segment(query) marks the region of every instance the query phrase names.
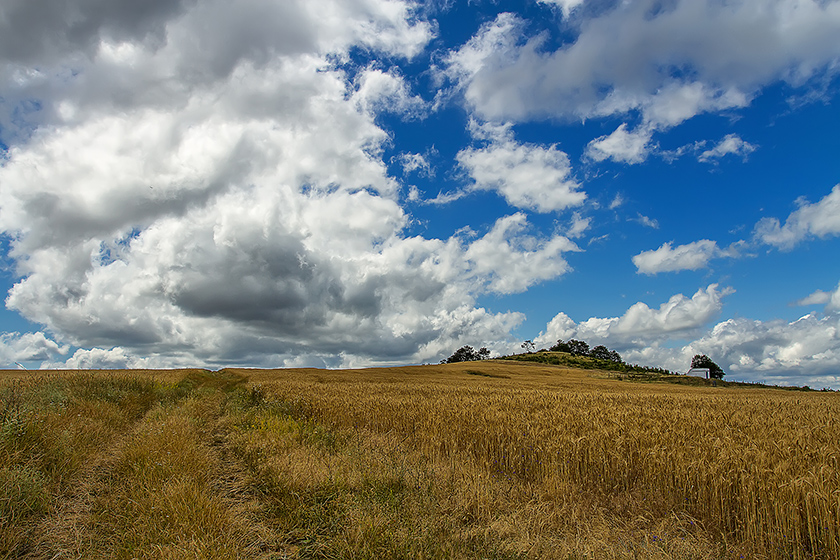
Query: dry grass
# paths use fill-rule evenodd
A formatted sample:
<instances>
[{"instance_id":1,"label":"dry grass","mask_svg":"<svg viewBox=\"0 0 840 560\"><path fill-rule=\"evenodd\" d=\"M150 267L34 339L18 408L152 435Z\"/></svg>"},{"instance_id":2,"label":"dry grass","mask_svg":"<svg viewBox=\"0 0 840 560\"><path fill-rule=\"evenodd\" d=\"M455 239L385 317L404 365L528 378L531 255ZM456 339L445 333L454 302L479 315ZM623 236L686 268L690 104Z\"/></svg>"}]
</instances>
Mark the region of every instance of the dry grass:
<instances>
[{"instance_id":1,"label":"dry grass","mask_svg":"<svg viewBox=\"0 0 840 560\"><path fill-rule=\"evenodd\" d=\"M604 558L611 559L840 558L840 423L840 402L834 394L620 382L601 373L534 364L490 362L353 371L299 370L227 370L217 373L195 371L55 376L30 382L1 376L3 435L0 556L42 558Z\"/></svg>"},{"instance_id":2,"label":"dry grass","mask_svg":"<svg viewBox=\"0 0 840 560\"><path fill-rule=\"evenodd\" d=\"M27 380L4 378L0 391L0 478L4 482L0 491L0 554L18 555L26 551L32 529L37 521L54 510L70 490L73 481L83 467L92 461L102 447L107 447L144 414L160 396L162 385L152 380L133 377L106 375L99 377L76 373L70 376L52 376L32 378Z\"/></svg>"}]
</instances>

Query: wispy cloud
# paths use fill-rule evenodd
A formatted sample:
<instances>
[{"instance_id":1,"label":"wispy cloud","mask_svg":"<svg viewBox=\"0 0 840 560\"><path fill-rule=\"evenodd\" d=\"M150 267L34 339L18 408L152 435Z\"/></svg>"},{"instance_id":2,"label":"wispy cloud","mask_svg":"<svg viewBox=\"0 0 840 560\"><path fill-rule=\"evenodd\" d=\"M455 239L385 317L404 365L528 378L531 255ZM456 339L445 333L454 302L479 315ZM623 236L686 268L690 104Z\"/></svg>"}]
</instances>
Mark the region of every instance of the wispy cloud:
<instances>
[{"instance_id":1,"label":"wispy cloud","mask_svg":"<svg viewBox=\"0 0 840 560\"><path fill-rule=\"evenodd\" d=\"M568 229L567 236L572 239L580 238L589 228L592 222L592 218L583 216L578 212L574 212L572 216L572 222Z\"/></svg>"},{"instance_id":2,"label":"wispy cloud","mask_svg":"<svg viewBox=\"0 0 840 560\"><path fill-rule=\"evenodd\" d=\"M830 193L816 203L809 203L804 198L797 201L799 208L790 214L783 225L777 218L764 218L755 225L754 234L756 239L766 244L774 246L782 250L790 250L804 240L810 237L818 237L822 238L840 235L840 183L834 187Z\"/></svg>"},{"instance_id":3,"label":"wispy cloud","mask_svg":"<svg viewBox=\"0 0 840 560\"><path fill-rule=\"evenodd\" d=\"M636 221L646 227L654 229L659 229L660 226L658 221L642 214L637 212L637 216Z\"/></svg>"},{"instance_id":4,"label":"wispy cloud","mask_svg":"<svg viewBox=\"0 0 840 560\"><path fill-rule=\"evenodd\" d=\"M831 301L832 293L821 291L823 290L818 290L792 304L796 306L800 306L823 305Z\"/></svg>"},{"instance_id":5,"label":"wispy cloud","mask_svg":"<svg viewBox=\"0 0 840 560\"><path fill-rule=\"evenodd\" d=\"M827 311L840 311L840 282L834 292L827 292L820 290L814 292L804 298L796 301L793 305L800 306L825 305Z\"/></svg>"},{"instance_id":6,"label":"wispy cloud","mask_svg":"<svg viewBox=\"0 0 840 560\"><path fill-rule=\"evenodd\" d=\"M632 259L637 268L638 273L652 275L664 272L676 272L684 270L694 270L705 268L711 259L721 256L722 252L715 241L705 239L674 247L670 242L665 243L656 250L645 251L636 255Z\"/></svg>"},{"instance_id":7,"label":"wispy cloud","mask_svg":"<svg viewBox=\"0 0 840 560\"><path fill-rule=\"evenodd\" d=\"M562 11L564 17L568 18L572 12L585 3L588 0L538 0L539 3L553 5Z\"/></svg>"},{"instance_id":8,"label":"wispy cloud","mask_svg":"<svg viewBox=\"0 0 840 560\"><path fill-rule=\"evenodd\" d=\"M698 160L702 162L714 162L727 155L736 155L745 158L757 149L756 146L745 141L735 134L729 134L711 149L703 151L698 157Z\"/></svg>"},{"instance_id":9,"label":"wispy cloud","mask_svg":"<svg viewBox=\"0 0 840 560\"><path fill-rule=\"evenodd\" d=\"M416 153L404 153L395 157L401 166L405 176L415 173L422 177L433 177L435 173L426 156Z\"/></svg>"}]
</instances>

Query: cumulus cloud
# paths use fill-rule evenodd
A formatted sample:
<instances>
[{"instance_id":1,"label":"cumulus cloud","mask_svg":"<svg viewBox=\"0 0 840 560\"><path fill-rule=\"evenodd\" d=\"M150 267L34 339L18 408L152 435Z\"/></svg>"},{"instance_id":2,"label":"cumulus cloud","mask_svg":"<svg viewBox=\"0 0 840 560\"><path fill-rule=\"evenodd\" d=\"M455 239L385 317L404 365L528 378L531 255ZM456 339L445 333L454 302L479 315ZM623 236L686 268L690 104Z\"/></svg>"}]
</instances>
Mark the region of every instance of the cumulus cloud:
<instances>
[{"instance_id":1,"label":"cumulus cloud","mask_svg":"<svg viewBox=\"0 0 840 560\"><path fill-rule=\"evenodd\" d=\"M644 1L614 3L580 22L578 35L555 50L549 49L544 35L523 38L524 23L512 14L503 14L481 28L469 42L450 53L445 70L461 91L467 103L486 119L519 121L548 116L567 119L587 118L638 111L645 122L656 128L670 127L703 112L745 107L760 88L781 79L797 87L825 71L840 55L840 46L835 38L840 32L840 4L813 0L749 0L730 4L718 0L662 2Z\"/></svg>"},{"instance_id":2,"label":"cumulus cloud","mask_svg":"<svg viewBox=\"0 0 840 560\"><path fill-rule=\"evenodd\" d=\"M837 288L832 294L827 306L828 310L837 312L840 311L840 282Z\"/></svg>"},{"instance_id":3,"label":"cumulus cloud","mask_svg":"<svg viewBox=\"0 0 840 560\"><path fill-rule=\"evenodd\" d=\"M67 355L70 346L57 342L41 332L33 333L6 333L0 334L0 363L5 364L0 367L9 367L14 368L14 363L21 362L42 361L52 359L57 356Z\"/></svg>"},{"instance_id":4,"label":"cumulus cloud","mask_svg":"<svg viewBox=\"0 0 840 560\"><path fill-rule=\"evenodd\" d=\"M510 13L503 13L498 15L494 21L483 24L479 32L475 35L462 47L449 53L445 61L445 65L442 71L445 75L456 80L463 85L467 85L485 68L512 62L517 48L517 41L524 23L520 18Z\"/></svg>"},{"instance_id":5,"label":"cumulus cloud","mask_svg":"<svg viewBox=\"0 0 840 560\"><path fill-rule=\"evenodd\" d=\"M217 0L194 2L144 2L142 8L129 1L73 0L56 9L52 2L15 0L4 4L0 25L3 46L0 50L0 82L5 103L0 106L0 123L7 146L11 137L26 137L36 126L86 119L104 109L131 112L142 106L183 110L200 96L214 95L211 87L228 85L241 93L239 103L254 101L257 109L266 109L271 102L288 110L299 100L317 92L303 84L272 92L273 79L261 79L269 91L259 89L260 69L277 71L281 59L287 63L282 71L294 73L299 63L328 67L327 57L347 58L349 49L357 45L393 56L412 57L425 47L432 35L431 25L416 18L413 4L399 0L365 0L349 3L333 0L270 2L246 0L235 5Z\"/></svg>"},{"instance_id":6,"label":"cumulus cloud","mask_svg":"<svg viewBox=\"0 0 840 560\"><path fill-rule=\"evenodd\" d=\"M653 132L648 128L642 128L628 133L626 123L622 123L612 134L594 139L587 145L585 153L586 157L597 162L612 159L613 161L633 164L644 162L652 148L650 144Z\"/></svg>"},{"instance_id":7,"label":"cumulus cloud","mask_svg":"<svg viewBox=\"0 0 840 560\"><path fill-rule=\"evenodd\" d=\"M840 315L832 314L822 316L812 313L790 322L781 320L759 321L740 318L727 320L715 325L702 336L684 345L675 348L660 344L628 349L621 355L629 362L653 364L678 372L684 372L688 369L692 356L703 353L711 357L728 373L726 379L786 385L809 385L813 387L840 387Z\"/></svg>"},{"instance_id":8,"label":"cumulus cloud","mask_svg":"<svg viewBox=\"0 0 840 560\"><path fill-rule=\"evenodd\" d=\"M364 110L374 114L388 112L396 113L406 119L422 117L426 110L427 104L420 96L412 95L404 79L393 70L388 72L374 68L370 68L356 76L356 91L353 96L354 101Z\"/></svg>"},{"instance_id":9,"label":"cumulus cloud","mask_svg":"<svg viewBox=\"0 0 840 560\"><path fill-rule=\"evenodd\" d=\"M524 234L528 222L524 214L519 213L499 219L488 234L470 244L465 252L465 256L471 264L471 273L488 282L487 286L490 291L500 293L512 293L524 291L528 287L539 281L557 277L569 271L569 265L562 257L563 253L580 250L573 242L562 236L555 236L548 239L540 239Z\"/></svg>"},{"instance_id":10,"label":"cumulus cloud","mask_svg":"<svg viewBox=\"0 0 840 560\"><path fill-rule=\"evenodd\" d=\"M142 3L116 2L105 0L90 0L83 2L67 2L58 4L36 0L8 0L0 11L0 59L21 63L35 63L52 62L65 56L67 52L95 53L100 36L119 41L141 40L159 45L165 38L165 26L167 21L183 13L188 2L154 0Z\"/></svg>"},{"instance_id":11,"label":"cumulus cloud","mask_svg":"<svg viewBox=\"0 0 840 560\"><path fill-rule=\"evenodd\" d=\"M575 338L585 340L593 344L603 344L623 350L655 345L677 335L683 337L700 329L720 313L724 297L734 292L731 288L720 288L718 284L712 284L704 289L699 289L690 299L682 294L676 294L657 308L652 308L642 302L638 302L632 306L620 317L599 318L595 316L577 324L564 313L560 313L549 322L546 328L534 341L539 345L549 345L560 339Z\"/></svg>"},{"instance_id":12,"label":"cumulus cloud","mask_svg":"<svg viewBox=\"0 0 840 560\"><path fill-rule=\"evenodd\" d=\"M735 134L729 134L716 145L712 148L704 151L698 156L698 160L702 162L714 162L725 156L730 154L740 156L744 158L755 150L755 146L743 140Z\"/></svg>"},{"instance_id":13,"label":"cumulus cloud","mask_svg":"<svg viewBox=\"0 0 840 560\"><path fill-rule=\"evenodd\" d=\"M674 272L684 270L695 270L706 267L711 259L724 254L715 241L705 239L672 248L671 242L666 242L659 249L646 251L634 256L632 260L637 268L637 272L649 275L657 274L661 272Z\"/></svg>"},{"instance_id":14,"label":"cumulus cloud","mask_svg":"<svg viewBox=\"0 0 840 560\"><path fill-rule=\"evenodd\" d=\"M109 242L90 240L69 248L45 248L32 253L26 263L28 274L11 290L6 304L30 319L45 325L77 346L111 348L116 342L121 350L81 352L73 357L81 365L100 358L111 365L139 354L170 355L173 360L186 353L201 364L243 360L259 363L304 355L319 356L333 366L364 358L375 361L424 360L467 334L484 333L489 341L505 339L512 325L521 320L518 314L492 314L474 307L474 295L487 290L502 293L523 290L535 282L559 276L569 269L561 254L576 247L563 237L541 240L524 234L527 223L522 214L503 218L484 236L469 243L400 237L404 216L395 202L364 191L302 196L266 187L231 191L179 218L162 217L131 238Z\"/></svg>"},{"instance_id":15,"label":"cumulus cloud","mask_svg":"<svg viewBox=\"0 0 840 560\"><path fill-rule=\"evenodd\" d=\"M791 249L801 242L811 237L823 238L840 235L840 184L834 187L830 193L816 203L809 203L804 198L797 201L799 208L790 214L783 226L777 218L764 218L756 224L754 232L755 238L759 241L786 251Z\"/></svg>"},{"instance_id":16,"label":"cumulus cloud","mask_svg":"<svg viewBox=\"0 0 840 560\"><path fill-rule=\"evenodd\" d=\"M832 314L821 317L813 313L791 322L777 320L764 322L741 319L731 319L718 324L705 336L692 343L689 350L718 356L721 364L728 372L752 380L768 379L772 382L792 383L801 384L819 376L832 373L836 376L840 362L840 316ZM835 376L834 385L840 379Z\"/></svg>"},{"instance_id":17,"label":"cumulus cloud","mask_svg":"<svg viewBox=\"0 0 840 560\"><path fill-rule=\"evenodd\" d=\"M371 66L350 71L341 64L357 46L392 57L412 57L430 41L432 25L416 18L413 4L397 0L228 3L206 0L187 3L69 2L66 7L79 10L72 26L57 16L39 19L44 2L14 2L2 8L4 30L30 21L31 34L0 54L0 127L10 147L0 170L0 229L9 238L19 280L9 292L6 307L45 327L54 339L9 334L4 339L8 357L76 367L252 364L333 366L435 360L461 343L501 344L524 318L519 312L493 313L475 304L481 293L513 293L568 271L563 254L578 248L565 237L532 235L524 214L502 217L481 237L433 239L405 235L408 219L399 204L400 184L389 175L381 154L391 138L375 121L385 111L404 118L421 116L426 107L396 70ZM500 147L533 152L562 179L569 162L559 150L509 144ZM417 153L403 159L406 171L431 173L428 161ZM21 112L24 100L38 99L39 109L30 113Z\"/></svg>"},{"instance_id":18,"label":"cumulus cloud","mask_svg":"<svg viewBox=\"0 0 840 560\"><path fill-rule=\"evenodd\" d=\"M742 318L731 319L706 327L720 312L723 298L734 291L729 288L720 288L714 283L688 298L678 293L656 309L640 302L633 305L621 317L605 318L592 317L578 324L564 313L558 313L534 341L540 346L548 346L561 339L577 338L593 344L604 344L619 351L626 362L660 366L679 373L688 370L692 355L707 354L724 368L728 379L776 384L840 387L840 309L840 287L827 298L819 297L820 302L827 301L826 314L811 313L793 321L761 321ZM674 345L673 339L690 341Z\"/></svg>"},{"instance_id":19,"label":"cumulus cloud","mask_svg":"<svg viewBox=\"0 0 840 560\"><path fill-rule=\"evenodd\" d=\"M456 157L459 164L474 181L474 188L499 192L511 206L543 212L557 211L582 204L587 195L579 190L580 184L573 178L570 161L566 153L558 149L556 145L545 147L532 144L522 144L515 141L509 126L473 124L473 135L488 142L480 148L471 147L460 151Z\"/></svg>"},{"instance_id":20,"label":"cumulus cloud","mask_svg":"<svg viewBox=\"0 0 840 560\"><path fill-rule=\"evenodd\" d=\"M638 273L651 275L663 272L675 272L683 270L696 270L707 267L712 259L726 257L738 257L743 253L743 249L761 243L774 246L785 251L793 249L797 244L810 237L818 237L822 238L840 235L840 185L836 185L829 194L816 203L810 203L803 199L797 201L799 208L789 215L783 226L777 218L764 218L757 223L754 229L752 242L738 241L725 248L719 247L715 241L705 239L674 247L668 241L657 249L644 251L632 257ZM817 303L820 297L825 297L824 292L817 292L800 301L799 305Z\"/></svg>"}]
</instances>

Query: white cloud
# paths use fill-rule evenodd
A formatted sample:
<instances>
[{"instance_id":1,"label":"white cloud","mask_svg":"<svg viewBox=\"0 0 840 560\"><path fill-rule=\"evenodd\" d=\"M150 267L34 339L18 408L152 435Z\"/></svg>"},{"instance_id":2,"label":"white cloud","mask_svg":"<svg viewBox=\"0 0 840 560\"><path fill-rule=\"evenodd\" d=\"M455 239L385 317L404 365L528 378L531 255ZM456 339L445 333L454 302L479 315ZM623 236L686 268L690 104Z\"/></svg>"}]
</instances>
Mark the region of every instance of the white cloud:
<instances>
[{"instance_id":1,"label":"white cloud","mask_svg":"<svg viewBox=\"0 0 840 560\"><path fill-rule=\"evenodd\" d=\"M840 311L840 283L838 283L838 287L831 295L830 301L828 303L826 309L832 311L836 312Z\"/></svg>"},{"instance_id":2,"label":"white cloud","mask_svg":"<svg viewBox=\"0 0 840 560\"><path fill-rule=\"evenodd\" d=\"M626 99L628 109L635 108L641 110L647 123L656 128L667 128L675 126L701 113L748 106L750 99L746 94L736 89L725 90L697 82L685 83L669 82L648 97L638 101L632 98ZM600 105L597 111L610 114L614 112L610 106L608 97L607 102Z\"/></svg>"},{"instance_id":3,"label":"white cloud","mask_svg":"<svg viewBox=\"0 0 840 560\"><path fill-rule=\"evenodd\" d=\"M15 363L20 362L41 361L51 359L56 356L65 355L69 350L69 346L61 344L50 338L42 332L33 333L0 333L0 362L3 367L14 369Z\"/></svg>"},{"instance_id":4,"label":"white cloud","mask_svg":"<svg viewBox=\"0 0 840 560\"><path fill-rule=\"evenodd\" d=\"M422 200L421 203L429 205L445 205L464 197L469 193L460 190L449 192L439 192L434 198Z\"/></svg>"},{"instance_id":5,"label":"white cloud","mask_svg":"<svg viewBox=\"0 0 840 560\"><path fill-rule=\"evenodd\" d=\"M729 154L738 155L744 158L749 154L756 150L755 146L743 140L735 134L729 134L711 149L703 152L698 156L699 161L704 162L715 161Z\"/></svg>"},{"instance_id":6,"label":"white cloud","mask_svg":"<svg viewBox=\"0 0 840 560\"><path fill-rule=\"evenodd\" d=\"M643 302L638 302L632 306L620 317L602 318L592 317L576 325L567 315L560 313L548 323L547 327L535 340L538 346L550 345L560 339L575 338L588 341L591 345L602 344L622 350L647 346L662 342L676 335L682 337L698 330L719 314L722 308L722 298L735 291L730 288L719 289L718 284L711 284L705 289L700 289L690 299L682 294L675 295L656 309L651 308Z\"/></svg>"},{"instance_id":7,"label":"white cloud","mask_svg":"<svg viewBox=\"0 0 840 560\"><path fill-rule=\"evenodd\" d=\"M828 304L831 300L832 294L821 290L817 290L811 294L795 302L794 305L800 306L821 305Z\"/></svg>"},{"instance_id":8,"label":"white cloud","mask_svg":"<svg viewBox=\"0 0 840 560\"><path fill-rule=\"evenodd\" d=\"M412 95L403 78L394 71L386 72L379 69L369 68L358 75L356 79L356 91L353 96L354 101L364 110L375 114L377 113L390 112L400 114L406 119L422 117L426 110L426 104L420 96Z\"/></svg>"},{"instance_id":9,"label":"white cloud","mask_svg":"<svg viewBox=\"0 0 840 560\"><path fill-rule=\"evenodd\" d=\"M467 103L485 119L520 121L547 116L569 120L639 111L645 122L658 129L673 126L703 112L745 107L760 88L783 79L796 87L826 71L840 56L840 3L814 0L746 0L729 4L715 0L662 2L643 0L615 3L579 22L578 36L554 50L547 49L544 35L523 39L523 22L510 14L502 14L449 56L447 70L462 92Z\"/></svg>"},{"instance_id":10,"label":"white cloud","mask_svg":"<svg viewBox=\"0 0 840 560\"><path fill-rule=\"evenodd\" d=\"M837 287L833 292L827 292L820 290L818 290L806 297L796 302L794 304L800 306L817 305L825 305L826 312L835 312L840 311L840 282Z\"/></svg>"},{"instance_id":11,"label":"white cloud","mask_svg":"<svg viewBox=\"0 0 840 560\"><path fill-rule=\"evenodd\" d=\"M804 198L797 201L799 208L790 214L782 226L777 218L764 218L755 225L754 235L758 241L774 246L782 250L790 250L799 243L812 236L822 238L840 235L840 183L834 187L830 193L816 203L808 203Z\"/></svg>"},{"instance_id":12,"label":"white cloud","mask_svg":"<svg viewBox=\"0 0 840 560\"><path fill-rule=\"evenodd\" d=\"M511 206L545 212L557 211L582 204L587 195L578 189L580 185L574 180L568 155L553 145L546 147L530 144L520 144L514 140L508 126L473 125L473 134L480 139L488 140L487 146L479 148L466 148L457 154L456 159L475 182L475 188L498 191Z\"/></svg>"},{"instance_id":13,"label":"white cloud","mask_svg":"<svg viewBox=\"0 0 840 560\"><path fill-rule=\"evenodd\" d=\"M431 25L414 17L415 5L399 0L365 0L349 3L336 0L290 1L245 0L234 4L217 0L179 3L158 1L144 2L142 8L130 1L71 0L58 9L43 0L26 1L11 0L14 5L0 23L0 93L6 102L0 106L0 128L7 146L15 137L26 138L36 126L79 121L106 110L132 112L140 106L182 110L199 96L213 95L212 86L229 80L245 68L260 70L286 60L284 71L294 71L291 60L329 67L328 59L346 58L349 49L356 45L392 56L412 57L423 49L432 36ZM240 103L254 102L255 109L267 109L270 104L290 110L294 102L316 92L299 83L278 91L262 91L254 86L258 73L239 89L234 77L230 85L241 92Z\"/></svg>"},{"instance_id":14,"label":"white cloud","mask_svg":"<svg viewBox=\"0 0 840 560\"><path fill-rule=\"evenodd\" d=\"M699 291L690 299L680 294L676 295L657 309L653 309L642 303L633 304L620 318L593 318L577 323L563 313L558 313L534 341L539 346L548 346L560 339L576 338L593 344L604 344L619 351L626 362L659 366L678 372L685 372L689 367L692 355L707 354L727 372L726 379L788 385L808 385L819 388L826 386L840 389L840 316L840 287L833 293L825 316L811 313L791 322L779 320L759 321L742 318L725 320L702 332L703 327L719 313L722 307L722 298L734 290L713 285ZM691 342L674 345L675 339L681 341L688 338Z\"/></svg>"},{"instance_id":15,"label":"white cloud","mask_svg":"<svg viewBox=\"0 0 840 560\"><path fill-rule=\"evenodd\" d=\"M753 321L745 319L731 319L718 324L705 336L690 344L688 352L701 353L717 357L717 361L731 375L755 381L766 379L772 383L818 385L820 376L834 374L833 386L837 387L840 378L837 374L840 363L840 316L835 314L820 317L812 313L792 322L778 321Z\"/></svg>"},{"instance_id":16,"label":"white cloud","mask_svg":"<svg viewBox=\"0 0 840 560\"><path fill-rule=\"evenodd\" d=\"M421 154L409 153L403 153L397 158L403 169L403 174L408 175L415 172L422 176L426 176L429 177L434 175L434 171L426 157Z\"/></svg>"},{"instance_id":17,"label":"white cloud","mask_svg":"<svg viewBox=\"0 0 840 560\"><path fill-rule=\"evenodd\" d=\"M840 312L840 284L839 282L837 289L831 294L831 298L827 305L826 309L830 311Z\"/></svg>"},{"instance_id":18,"label":"white cloud","mask_svg":"<svg viewBox=\"0 0 840 560\"><path fill-rule=\"evenodd\" d=\"M647 128L642 128L628 133L626 123L623 123L610 135L600 137L591 141L586 148L585 155L590 159L599 162L609 159L619 162L634 164L644 162L652 148L650 144L653 132Z\"/></svg>"},{"instance_id":19,"label":"white cloud","mask_svg":"<svg viewBox=\"0 0 840 560\"><path fill-rule=\"evenodd\" d=\"M673 247L670 242L665 243L659 248L655 250L645 251L636 255L632 259L637 268L637 272L651 275L663 272L674 272L684 270L695 270L706 267L711 259L722 255L724 253L718 247L715 241L704 239L687 244Z\"/></svg>"},{"instance_id":20,"label":"white cloud","mask_svg":"<svg viewBox=\"0 0 840 560\"><path fill-rule=\"evenodd\" d=\"M443 71L451 77L465 84L473 80L477 74L486 67L501 63L508 54L515 51L517 41L523 22L512 13L502 13L492 22L484 24L476 35L471 38L463 47L450 53L446 59ZM508 63L513 61L509 59Z\"/></svg>"},{"instance_id":21,"label":"white cloud","mask_svg":"<svg viewBox=\"0 0 840 560\"><path fill-rule=\"evenodd\" d=\"M510 293L520 292L537 282L557 277L567 272L570 268L562 256L563 252L579 251L578 247L566 237L558 236L542 240L523 234L527 225L525 214L519 213L499 219L489 233L482 238L475 241L466 249L465 256L471 264L471 273L487 283L487 287L491 292Z\"/></svg>"},{"instance_id":22,"label":"white cloud","mask_svg":"<svg viewBox=\"0 0 840 560\"><path fill-rule=\"evenodd\" d=\"M572 221L567 234L569 238L575 239L581 237L590 227L592 219L589 217L584 217L578 212L573 212Z\"/></svg>"},{"instance_id":23,"label":"white cloud","mask_svg":"<svg viewBox=\"0 0 840 560\"><path fill-rule=\"evenodd\" d=\"M568 267L561 253L577 248L565 238L538 239L524 234L527 223L522 214L501 219L486 235L466 245L456 238L445 241L401 237L405 216L394 201L365 191L341 190L302 194L270 182L232 189L185 211L183 216L160 216L132 236L116 239L89 237L76 243L40 242L21 263L27 274L10 292L7 305L78 346L93 347L76 353L67 364L141 364L138 354L154 354L178 363L214 364L246 360L250 363L282 363L286 359L307 359L333 366L352 363L435 359L438 352L480 332L489 345L504 339L522 316L515 313L491 314L474 306L474 293L521 291L536 282L564 274Z\"/></svg>"},{"instance_id":24,"label":"white cloud","mask_svg":"<svg viewBox=\"0 0 840 560\"><path fill-rule=\"evenodd\" d=\"M777 218L764 218L755 225L753 236L755 241L775 246L783 250L790 250L797 244L810 236L823 237L840 235L840 184L833 188L831 193L816 203L809 203L803 199L798 200L799 208L791 214L782 226ZM711 259L725 257L738 257L749 244L744 241L738 241L725 248L720 248L715 241L705 239L673 247L668 241L655 250L644 251L632 257L638 273L651 275L663 272L675 272L683 270L696 270L707 267ZM818 292L802 300L801 305L816 303L822 292Z\"/></svg>"},{"instance_id":25,"label":"white cloud","mask_svg":"<svg viewBox=\"0 0 840 560\"><path fill-rule=\"evenodd\" d=\"M802 299L795 302L794 305L801 306L824 305L827 312L835 312L840 311L840 283L833 292L827 292L820 290L816 291Z\"/></svg>"},{"instance_id":26,"label":"white cloud","mask_svg":"<svg viewBox=\"0 0 840 560\"><path fill-rule=\"evenodd\" d=\"M73 367L308 363L332 366L436 360L462 343L502 344L524 317L517 312L493 313L475 305L479 294L516 292L569 270L562 253L578 249L568 238L529 236L524 214L500 218L483 237L438 239L405 236L408 219L399 205L400 184L389 176L381 155L391 138L375 121L384 110L410 116L422 112L421 102L395 70L369 67L352 74L339 66L353 46L382 51L388 56L414 56L431 38L431 26L413 17L414 4L392 0L227 3L207 0L169 9L159 4L147 23L127 30L129 2L99 6L115 20L83 10L90 34L76 44L59 18L37 20L36 1L20 6L32 19L37 40L26 39L0 56L0 88L7 111L22 99L39 98L43 109L16 122L14 141L0 170L0 230L11 238L19 279L9 293L6 306L53 333L54 341L7 334L7 356L58 365L71 344L80 348L64 362ZM558 149L521 147L528 163L531 151L561 178L569 163ZM430 167L416 154L404 162L413 172ZM21 63L35 60L42 70L23 72Z\"/></svg>"},{"instance_id":27,"label":"white cloud","mask_svg":"<svg viewBox=\"0 0 840 560\"><path fill-rule=\"evenodd\" d=\"M539 3L547 4L555 6L560 9L565 17L568 18L572 12L580 6L584 4L587 0L538 0Z\"/></svg>"},{"instance_id":28,"label":"white cloud","mask_svg":"<svg viewBox=\"0 0 840 560\"><path fill-rule=\"evenodd\" d=\"M636 221L637 221L644 226L654 229L659 229L659 225L658 221L642 214L638 212Z\"/></svg>"}]
</instances>

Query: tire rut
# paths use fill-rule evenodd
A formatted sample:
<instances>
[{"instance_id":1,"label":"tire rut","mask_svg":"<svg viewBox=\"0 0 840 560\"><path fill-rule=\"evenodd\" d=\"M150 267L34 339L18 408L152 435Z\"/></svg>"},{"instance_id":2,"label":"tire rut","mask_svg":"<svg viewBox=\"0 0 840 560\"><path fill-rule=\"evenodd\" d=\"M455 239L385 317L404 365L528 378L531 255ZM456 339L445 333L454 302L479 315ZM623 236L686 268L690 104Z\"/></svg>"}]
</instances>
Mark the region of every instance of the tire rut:
<instances>
[{"instance_id":1,"label":"tire rut","mask_svg":"<svg viewBox=\"0 0 840 560\"><path fill-rule=\"evenodd\" d=\"M149 415L159 407L152 406L105 447L87 460L68 485L68 489L57 501L57 506L34 527L24 552L16 557L25 560L59 560L98 557L94 552L101 540L92 518L98 501L113 491L116 480L115 468L127 451L127 446L153 422L160 422L160 418L152 419ZM294 557L295 547L284 544L284 536L261 521L265 505L254 490L254 482L248 469L227 448L227 429L222 420L227 396L224 387L215 386L213 392L199 397L208 408L192 417L197 423L196 430L197 442L208 451L212 458L209 467L212 473L209 488L214 500L228 511L242 537L242 548L236 558L263 560L278 560ZM184 406L182 402L174 407L173 412Z\"/></svg>"},{"instance_id":2,"label":"tire rut","mask_svg":"<svg viewBox=\"0 0 840 560\"><path fill-rule=\"evenodd\" d=\"M19 557L25 560L55 560L81 557L76 552L87 539L89 515L97 497L106 486L114 465L126 444L142 425L154 407L153 406L131 424L129 428L111 440L107 447L88 460L75 476L69 486L69 491L60 497L58 507L36 525L26 553Z\"/></svg>"}]
</instances>

